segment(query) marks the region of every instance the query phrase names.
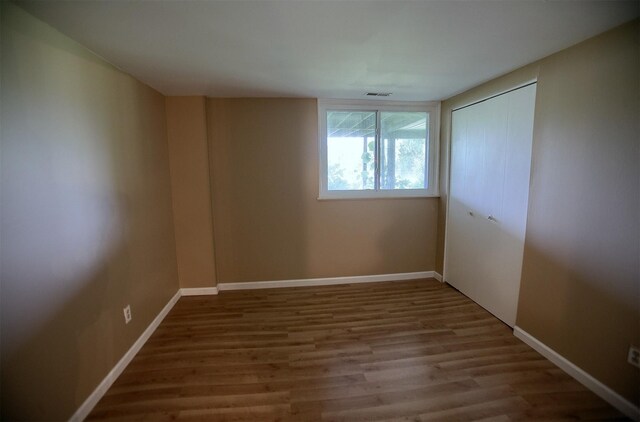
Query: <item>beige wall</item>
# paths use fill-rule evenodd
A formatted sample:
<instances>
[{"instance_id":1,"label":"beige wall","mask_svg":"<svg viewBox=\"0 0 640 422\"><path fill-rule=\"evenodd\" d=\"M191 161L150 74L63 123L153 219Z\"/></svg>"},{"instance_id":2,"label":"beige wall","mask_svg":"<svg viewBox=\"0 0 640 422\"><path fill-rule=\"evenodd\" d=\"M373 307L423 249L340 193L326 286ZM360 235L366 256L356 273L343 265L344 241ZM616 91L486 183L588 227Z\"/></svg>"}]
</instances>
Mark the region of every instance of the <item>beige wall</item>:
<instances>
[{"instance_id":1,"label":"beige wall","mask_svg":"<svg viewBox=\"0 0 640 422\"><path fill-rule=\"evenodd\" d=\"M105 376L178 289L163 96L97 58L71 40L7 2L2 2L1 137L1 345L2 420L64 420L70 416ZM132 305L133 321L125 326L122 309L127 303Z\"/></svg>"},{"instance_id":2,"label":"beige wall","mask_svg":"<svg viewBox=\"0 0 640 422\"><path fill-rule=\"evenodd\" d=\"M454 108L511 87L537 76L538 80L532 158L532 173L525 247L517 325L637 405L640 404L640 371L625 362L630 344L640 346L640 180L639 26L637 21L596 37L445 101L442 108L444 162L446 163L450 112ZM442 255L443 239L439 239L439 269ZM439 227L444 231L443 213Z\"/></svg>"},{"instance_id":3,"label":"beige wall","mask_svg":"<svg viewBox=\"0 0 640 422\"><path fill-rule=\"evenodd\" d=\"M207 107L213 191L217 275L219 283L378 274L434 270L438 199L391 199L318 201L317 101L312 99L207 99Z\"/></svg>"},{"instance_id":4,"label":"beige wall","mask_svg":"<svg viewBox=\"0 0 640 422\"><path fill-rule=\"evenodd\" d=\"M173 208L179 280L181 288L212 287L216 285L215 264L213 244L213 231L211 213L211 205L205 105L205 97L166 97L167 129L171 175L171 185L173 196Z\"/></svg>"}]
</instances>

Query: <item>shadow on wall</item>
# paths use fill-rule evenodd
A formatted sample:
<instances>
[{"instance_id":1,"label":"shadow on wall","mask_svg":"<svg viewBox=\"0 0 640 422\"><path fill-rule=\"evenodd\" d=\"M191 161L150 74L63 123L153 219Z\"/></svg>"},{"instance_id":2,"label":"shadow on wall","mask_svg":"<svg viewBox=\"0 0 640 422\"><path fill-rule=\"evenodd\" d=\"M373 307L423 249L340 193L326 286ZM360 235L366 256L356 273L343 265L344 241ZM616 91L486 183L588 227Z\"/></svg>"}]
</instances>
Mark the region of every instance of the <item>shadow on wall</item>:
<instances>
[{"instance_id":1,"label":"shadow on wall","mask_svg":"<svg viewBox=\"0 0 640 422\"><path fill-rule=\"evenodd\" d=\"M640 370L627 363L627 354L630 345L640 345L640 280L631 274L615 274L607 269L592 271L561 261L553 250L533 241L528 241L525 250L522 280L518 308L517 325L530 334L625 398L637 407L640 406Z\"/></svg>"},{"instance_id":2,"label":"shadow on wall","mask_svg":"<svg viewBox=\"0 0 640 422\"><path fill-rule=\"evenodd\" d=\"M635 266L627 260L626 273L621 261L617 273L607 269L585 268L578 265L576 259L579 254L597 250L599 245L563 248L540 240L533 234L527 233L528 238L525 245L517 313L516 325L625 398L636 406L640 405L640 371L627 363L628 346L640 344L640 284L637 274L638 256L635 257ZM501 269L486 263L499 262L504 256L490 256L493 252L484 250L481 255L472 252L486 247L483 236L466 235L463 245L456 246L465 250L464 256L468 258L465 266L492 277L501 277ZM474 294L469 294L481 303L490 295L492 303L511 298L503 296L501 291L486 291L480 286L471 286L477 288ZM475 234L481 231L471 228L470 224L477 224L478 215L473 217L464 215L458 218L460 232ZM516 246L520 240L505 229L498 233L492 232L492 236L499 236ZM451 209L472 210L469 205L456 205ZM556 233L566 229L549 227L550 231ZM613 252L602 249L599 254L603 256ZM451 281L453 271L449 271L446 278ZM448 261L447 267L455 266L456 262ZM575 256L568 258L567 253Z\"/></svg>"},{"instance_id":3,"label":"shadow on wall","mask_svg":"<svg viewBox=\"0 0 640 422\"><path fill-rule=\"evenodd\" d=\"M402 198L394 201L382 200L381 207L385 209L383 217L376 223L380 225L380 230L373 244L376 251L375 273L393 273L416 272L435 270L433 262L436 246L434 241L424 242L436 238L436 234L432 230L436 229L438 198L412 199L406 199Z\"/></svg>"},{"instance_id":4,"label":"shadow on wall","mask_svg":"<svg viewBox=\"0 0 640 422\"><path fill-rule=\"evenodd\" d=\"M233 282L300 279L426 271L434 269L437 198L374 199L368 200L318 200L318 151L317 100L311 99L271 98L211 99L207 100L208 131L211 159L216 266L220 283Z\"/></svg>"},{"instance_id":5,"label":"shadow on wall","mask_svg":"<svg viewBox=\"0 0 640 422\"><path fill-rule=\"evenodd\" d=\"M100 379L124 352L112 343L106 343L103 339L112 338L117 334L114 325L118 323L116 310L107 304L109 296L125 296L124 286L115 287L109 276L110 270L106 265L94 274L78 280L56 280L60 285L73 283L82 286L72 296L57 304L56 309L52 309L37 328L28 326L20 319L24 314L39 312L32 306L24 306L19 309L8 309L7 302L12 299L24 302L26 294L3 290L3 336L2 377L3 390L2 418L8 420L66 420L97 385ZM21 326L20 341L15 342L12 338L17 326ZM11 278L3 274L3 284L18 282L19 277ZM116 258L100 257L107 261ZM47 282L41 279L36 284Z\"/></svg>"},{"instance_id":6,"label":"shadow on wall","mask_svg":"<svg viewBox=\"0 0 640 422\"><path fill-rule=\"evenodd\" d=\"M61 420L69 418L116 363L177 289L164 118L164 97L100 61L73 42L12 5L2 3L2 86L1 241L2 420ZM131 303L134 320L125 326L121 308Z\"/></svg>"},{"instance_id":7,"label":"shadow on wall","mask_svg":"<svg viewBox=\"0 0 640 422\"><path fill-rule=\"evenodd\" d=\"M278 280L296 278L305 273L307 252L305 240L307 236L307 194L304 185L307 161L303 139L308 127L308 107L314 107L312 100L271 99L207 99L208 128L211 162L216 251L218 278L223 282Z\"/></svg>"}]
</instances>

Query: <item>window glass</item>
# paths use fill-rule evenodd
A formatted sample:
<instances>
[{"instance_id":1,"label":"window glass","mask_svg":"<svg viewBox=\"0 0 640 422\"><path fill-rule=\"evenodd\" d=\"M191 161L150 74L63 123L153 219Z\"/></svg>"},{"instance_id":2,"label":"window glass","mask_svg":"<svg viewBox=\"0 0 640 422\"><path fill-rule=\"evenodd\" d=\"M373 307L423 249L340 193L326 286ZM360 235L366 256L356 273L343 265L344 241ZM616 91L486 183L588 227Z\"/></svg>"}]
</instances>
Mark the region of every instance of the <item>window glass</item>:
<instances>
[{"instance_id":1,"label":"window glass","mask_svg":"<svg viewBox=\"0 0 640 422\"><path fill-rule=\"evenodd\" d=\"M427 189L427 176L428 114L424 112L381 112L380 124L381 128L380 173L380 188L389 190L398 189Z\"/></svg>"},{"instance_id":2,"label":"window glass","mask_svg":"<svg viewBox=\"0 0 640 422\"><path fill-rule=\"evenodd\" d=\"M354 190L375 189L375 148L376 112L348 111L327 111L327 185L329 190Z\"/></svg>"},{"instance_id":3,"label":"window glass","mask_svg":"<svg viewBox=\"0 0 640 422\"><path fill-rule=\"evenodd\" d=\"M413 103L341 100L318 100L319 135L319 199L330 199L416 197L438 196L438 150L437 139L438 103Z\"/></svg>"}]
</instances>

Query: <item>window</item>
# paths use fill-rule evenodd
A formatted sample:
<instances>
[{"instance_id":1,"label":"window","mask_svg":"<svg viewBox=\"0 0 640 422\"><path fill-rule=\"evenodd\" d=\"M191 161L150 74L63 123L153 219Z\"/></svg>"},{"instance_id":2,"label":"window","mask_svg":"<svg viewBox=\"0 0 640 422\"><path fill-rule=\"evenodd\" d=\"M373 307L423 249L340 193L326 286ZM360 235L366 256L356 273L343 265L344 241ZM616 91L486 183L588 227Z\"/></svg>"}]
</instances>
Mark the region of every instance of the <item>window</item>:
<instances>
[{"instance_id":1,"label":"window","mask_svg":"<svg viewBox=\"0 0 640 422\"><path fill-rule=\"evenodd\" d=\"M437 139L438 103L401 103L330 101L320 100L319 105L320 183L320 199L399 197L425 197L438 195L437 167L438 159Z\"/></svg>"}]
</instances>

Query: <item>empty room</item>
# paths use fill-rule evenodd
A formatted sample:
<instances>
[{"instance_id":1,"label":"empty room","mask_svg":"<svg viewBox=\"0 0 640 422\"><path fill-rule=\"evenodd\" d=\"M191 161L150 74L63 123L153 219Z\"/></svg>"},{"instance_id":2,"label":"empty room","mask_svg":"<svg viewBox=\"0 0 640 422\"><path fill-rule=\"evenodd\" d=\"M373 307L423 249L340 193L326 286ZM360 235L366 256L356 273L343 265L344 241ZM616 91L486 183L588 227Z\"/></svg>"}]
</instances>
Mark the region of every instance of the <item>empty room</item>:
<instances>
[{"instance_id":1,"label":"empty room","mask_svg":"<svg viewBox=\"0 0 640 422\"><path fill-rule=\"evenodd\" d=\"M0 4L0 419L10 421L432 421L483 421L640 420L640 0L160 0L3 0Z\"/></svg>"}]
</instances>

